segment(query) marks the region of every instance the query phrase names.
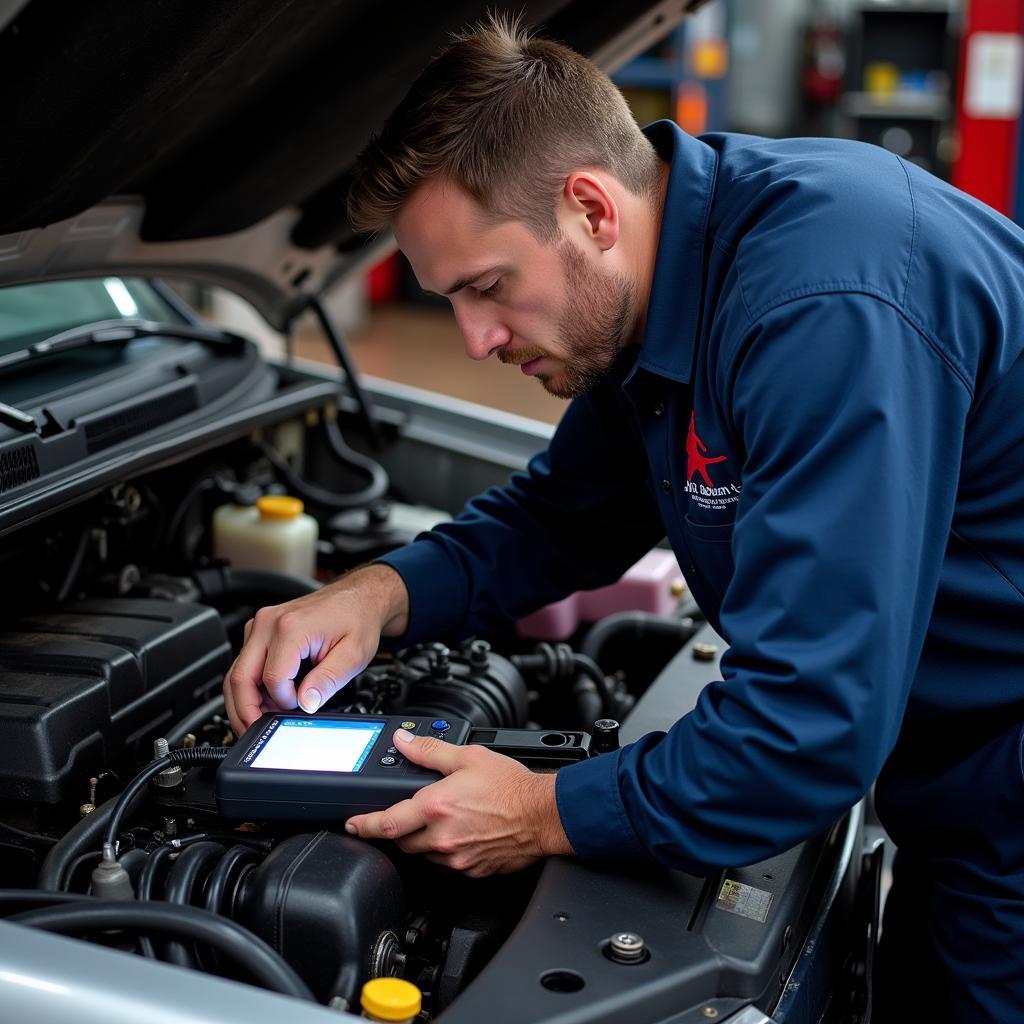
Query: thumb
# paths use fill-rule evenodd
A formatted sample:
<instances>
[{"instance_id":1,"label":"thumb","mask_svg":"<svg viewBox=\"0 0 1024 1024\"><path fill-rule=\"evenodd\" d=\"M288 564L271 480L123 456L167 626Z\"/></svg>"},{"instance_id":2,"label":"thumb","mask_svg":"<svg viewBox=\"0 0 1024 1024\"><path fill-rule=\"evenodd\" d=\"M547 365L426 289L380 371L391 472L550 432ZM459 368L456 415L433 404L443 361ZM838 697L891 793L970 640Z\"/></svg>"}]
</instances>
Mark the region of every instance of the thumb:
<instances>
[{"instance_id":1,"label":"thumb","mask_svg":"<svg viewBox=\"0 0 1024 1024\"><path fill-rule=\"evenodd\" d=\"M402 728L395 730L394 737L395 743L404 757L418 765L438 771L447 776L462 766L462 747L452 744L433 736L418 737Z\"/></svg>"},{"instance_id":2,"label":"thumb","mask_svg":"<svg viewBox=\"0 0 1024 1024\"><path fill-rule=\"evenodd\" d=\"M367 660L356 655L354 651L343 642L334 648L328 655L306 674L297 690L297 697L300 707L308 713L312 714L336 693L349 683L351 679L366 667Z\"/></svg>"}]
</instances>

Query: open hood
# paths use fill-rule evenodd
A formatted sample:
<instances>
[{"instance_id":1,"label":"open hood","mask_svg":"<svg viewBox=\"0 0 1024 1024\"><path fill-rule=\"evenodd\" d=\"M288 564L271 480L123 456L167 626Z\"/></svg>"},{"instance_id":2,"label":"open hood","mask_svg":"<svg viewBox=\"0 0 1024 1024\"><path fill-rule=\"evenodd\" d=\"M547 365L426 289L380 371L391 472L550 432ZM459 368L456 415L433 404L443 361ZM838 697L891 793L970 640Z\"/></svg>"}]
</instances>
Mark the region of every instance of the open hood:
<instances>
[{"instance_id":1,"label":"open hood","mask_svg":"<svg viewBox=\"0 0 1024 1024\"><path fill-rule=\"evenodd\" d=\"M522 12L528 22L613 70L662 36L704 0L626 0L602 5L586 0L517 0L513 4L455 0L441 4L360 0L148 0L142 3L108 0L69 5L50 0L0 1L0 89L4 109L0 172L0 285L102 274L166 275L222 285L247 298L279 329L329 283L374 258L389 242L369 246L351 232L345 217L346 178L357 154L450 34L491 10Z\"/></svg>"}]
</instances>

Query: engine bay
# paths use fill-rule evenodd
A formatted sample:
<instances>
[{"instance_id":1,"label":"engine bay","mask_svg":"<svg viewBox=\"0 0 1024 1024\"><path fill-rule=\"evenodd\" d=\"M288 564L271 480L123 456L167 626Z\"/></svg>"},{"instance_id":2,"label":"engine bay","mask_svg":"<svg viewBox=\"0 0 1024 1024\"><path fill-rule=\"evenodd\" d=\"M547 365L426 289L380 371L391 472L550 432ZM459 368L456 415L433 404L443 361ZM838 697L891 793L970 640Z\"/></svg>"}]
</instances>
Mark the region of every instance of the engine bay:
<instances>
[{"instance_id":1,"label":"engine bay","mask_svg":"<svg viewBox=\"0 0 1024 1024\"><path fill-rule=\"evenodd\" d=\"M420 989L423 1020L666 1020L726 1016L750 1004L778 1006L814 929L838 930L860 822L853 814L828 833L772 860L703 879L664 869L586 865L562 858L514 875L474 880L384 844L346 836L340 822L231 821L219 814L214 789L216 762L236 743L220 690L254 610L302 595L412 537L439 514L403 488L401 426L386 424L393 460L386 494L362 452L339 464L340 429L331 411L307 410L303 417L250 431L115 481L6 535L0 561L11 585L0 599L6 625L0 634L0 865L5 870L0 912L8 921L72 935L98 945L358 1013L361 986L372 978L401 977ZM468 722L477 740L521 759L534 771L552 771L573 758L603 755L648 730L669 728L717 667L717 641L684 594L669 615L624 611L577 627L566 641L538 641L517 631L383 650L324 710L354 715L428 717ZM214 557L212 524L218 508L297 489L319 522L315 579L235 566ZM834 950L821 940L816 969L832 976ZM174 762L143 778L145 765L169 756Z\"/></svg>"}]
</instances>

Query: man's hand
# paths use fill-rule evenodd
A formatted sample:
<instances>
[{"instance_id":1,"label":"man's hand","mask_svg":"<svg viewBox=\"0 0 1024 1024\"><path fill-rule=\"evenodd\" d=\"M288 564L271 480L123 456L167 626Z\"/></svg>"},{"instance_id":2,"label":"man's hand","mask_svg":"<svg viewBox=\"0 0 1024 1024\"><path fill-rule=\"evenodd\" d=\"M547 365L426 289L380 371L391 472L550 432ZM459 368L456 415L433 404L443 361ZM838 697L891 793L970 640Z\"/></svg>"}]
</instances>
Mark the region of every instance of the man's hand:
<instances>
[{"instance_id":1,"label":"man's hand","mask_svg":"<svg viewBox=\"0 0 1024 1024\"><path fill-rule=\"evenodd\" d=\"M408 595L401 577L388 566L379 564L362 568L315 592L286 603L260 609L245 627L245 643L224 681L225 706L232 726L238 736L266 711L292 710L298 705L311 714L369 664L383 635L400 636L408 622ZM315 666L297 686L296 679L302 659L309 659Z\"/></svg>"},{"instance_id":2,"label":"man's hand","mask_svg":"<svg viewBox=\"0 0 1024 1024\"><path fill-rule=\"evenodd\" d=\"M391 838L406 853L424 853L429 859L477 877L518 870L547 855L573 853L562 826L555 801L555 774L535 774L516 761L480 746L458 746L430 737L417 737L399 728L394 735L403 756L420 765L442 772L446 777L384 811L349 818L345 830L366 839Z\"/></svg>"}]
</instances>

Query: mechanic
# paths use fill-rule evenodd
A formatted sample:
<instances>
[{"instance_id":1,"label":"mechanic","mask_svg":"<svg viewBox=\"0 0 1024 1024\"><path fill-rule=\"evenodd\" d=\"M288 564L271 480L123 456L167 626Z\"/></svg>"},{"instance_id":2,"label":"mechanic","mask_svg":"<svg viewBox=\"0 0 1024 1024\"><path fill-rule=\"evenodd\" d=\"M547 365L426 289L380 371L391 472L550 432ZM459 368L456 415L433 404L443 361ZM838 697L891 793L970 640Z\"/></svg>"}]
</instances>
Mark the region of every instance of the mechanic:
<instances>
[{"instance_id":1,"label":"mechanic","mask_svg":"<svg viewBox=\"0 0 1024 1024\"><path fill-rule=\"evenodd\" d=\"M553 775L534 775L497 753L397 735L410 759L439 769L448 777L391 810L350 819L347 828L477 875L516 869L545 854L659 863L699 874L767 858L828 827L877 782L877 808L900 852L885 926L897 982L882 1008L913 1020L1024 1021L1024 671L1024 233L1005 218L884 150L846 141L687 135L668 121L640 131L610 79L572 51L495 19L454 42L428 68L360 158L348 205L357 229L392 228L423 289L449 297L471 358L499 357L571 402L548 448L507 484L471 500L459 518L313 595L256 613L224 688L232 723L244 729L265 709L317 708L368 663L383 635L402 644L485 633L571 591L610 583L667 533L697 601L730 646L694 709L669 730ZM296 681L302 657L317 665Z\"/></svg>"}]
</instances>

